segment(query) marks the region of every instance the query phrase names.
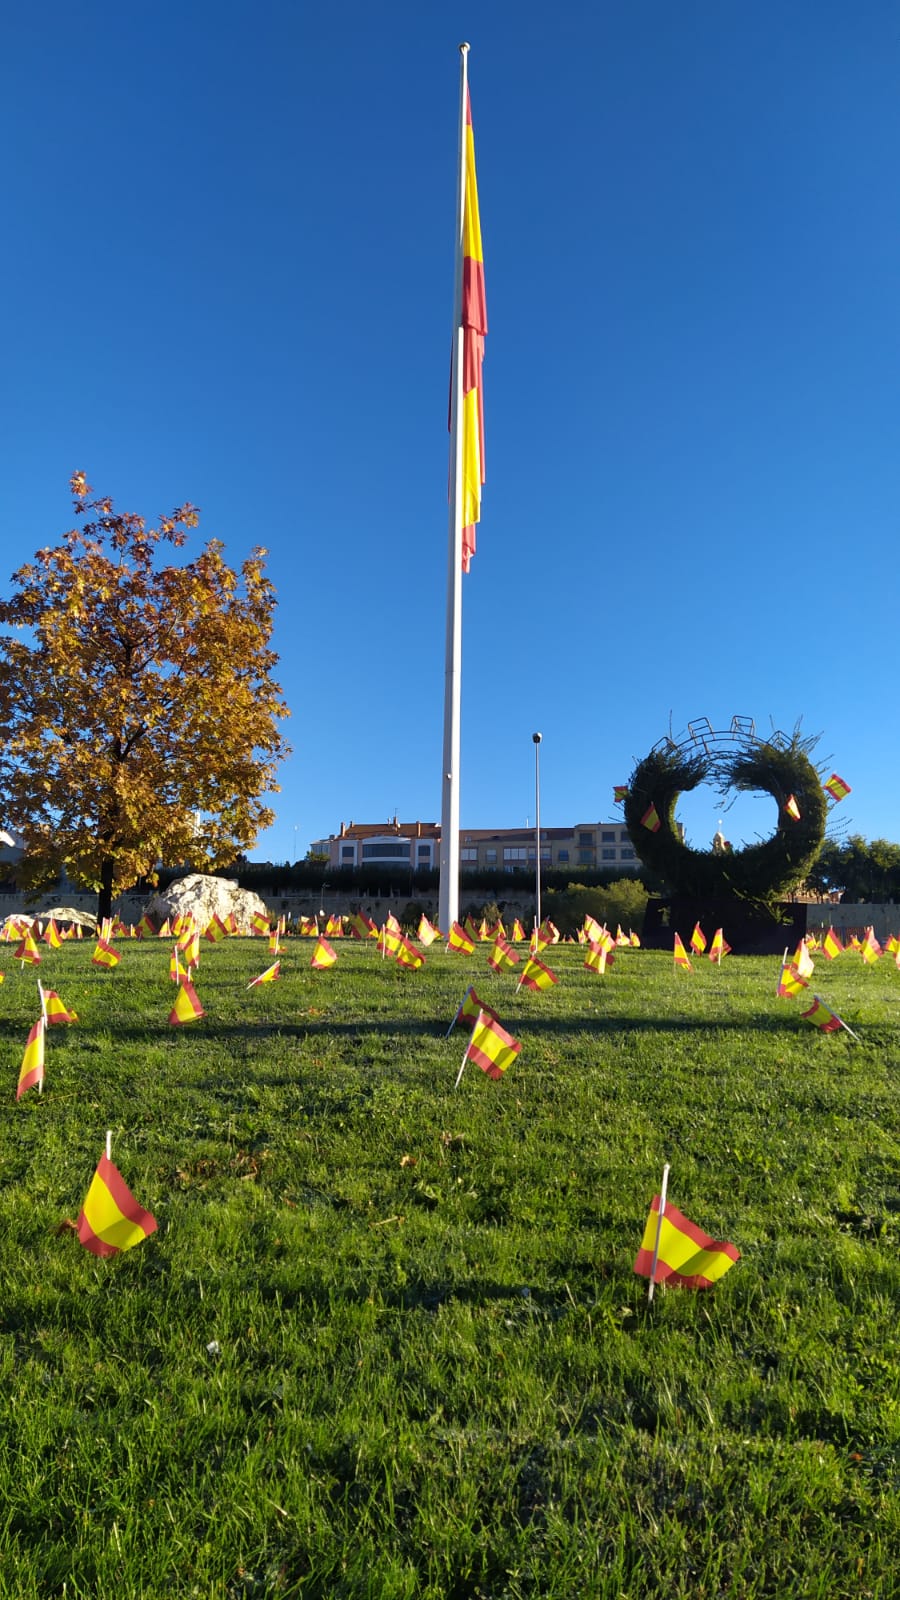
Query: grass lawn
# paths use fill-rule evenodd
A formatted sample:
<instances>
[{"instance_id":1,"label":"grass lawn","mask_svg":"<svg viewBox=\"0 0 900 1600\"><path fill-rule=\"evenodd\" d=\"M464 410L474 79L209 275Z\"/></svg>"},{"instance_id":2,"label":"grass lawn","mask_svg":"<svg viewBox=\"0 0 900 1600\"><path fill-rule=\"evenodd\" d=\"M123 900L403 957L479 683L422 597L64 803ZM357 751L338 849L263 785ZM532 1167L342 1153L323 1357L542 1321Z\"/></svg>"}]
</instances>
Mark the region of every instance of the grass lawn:
<instances>
[{"instance_id":1,"label":"grass lawn","mask_svg":"<svg viewBox=\"0 0 900 1600\"><path fill-rule=\"evenodd\" d=\"M800 1002L775 998L778 960L734 957L679 973L665 954L625 950L605 978L584 970L578 946L545 953L560 983L535 995L487 968L483 944L471 959L432 951L416 974L347 939L332 970L312 973L308 940L287 944L279 983L246 989L271 960L264 940L205 946L196 985L207 1017L172 1029L167 945L120 942L118 970L92 968L88 942L46 952L40 974L81 1020L47 1031L45 1091L14 1099L27 1034L38 1013L36 976L0 945L5 1091L0 1108L0 1596L24 1600L260 1600L264 1597L431 1600L621 1597L895 1597L900 1592L900 974L889 960L819 962L812 983L860 1036L823 1035L800 1019ZM652 1308L632 1265L665 1160L671 1201L707 1232L738 1245L741 1260L712 1291L658 1290ZM159 1232L114 1260L95 1259L60 1222L77 1216L110 1127L113 1159ZM521 1042L521 1055L500 1083L469 1065L454 1091L466 1034L444 1032L469 982Z\"/></svg>"}]
</instances>

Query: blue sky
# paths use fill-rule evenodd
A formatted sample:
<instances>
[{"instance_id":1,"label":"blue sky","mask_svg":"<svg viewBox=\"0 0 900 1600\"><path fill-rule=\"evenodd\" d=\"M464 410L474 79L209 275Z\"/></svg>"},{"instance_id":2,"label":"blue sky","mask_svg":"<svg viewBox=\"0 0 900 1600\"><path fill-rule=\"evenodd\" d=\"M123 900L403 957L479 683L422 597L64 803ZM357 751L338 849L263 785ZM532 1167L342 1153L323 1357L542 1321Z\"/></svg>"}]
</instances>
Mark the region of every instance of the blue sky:
<instances>
[{"instance_id":1,"label":"blue sky","mask_svg":"<svg viewBox=\"0 0 900 1600\"><path fill-rule=\"evenodd\" d=\"M447 524L447 415L459 40L468 38L490 328L485 359L487 483L474 568L464 584L462 828L534 823L534 729L542 730L542 821L551 826L614 816L610 791L662 735L700 717L823 734L816 755L854 786L834 822L870 837L900 838L895 677L900 495L900 13L892 3L707 3L422 5L158 4L150 8L50 2L7 15L2 70L5 213L0 578L72 524L67 478L76 467L121 507L153 516L188 498L202 508L201 536L221 538L234 564L262 543L279 597L275 634L293 749L258 856L292 860L343 820L439 819ZM735 844L772 830L774 802L741 800L726 817ZM707 843L724 808L704 789L681 808L693 843Z\"/></svg>"}]
</instances>

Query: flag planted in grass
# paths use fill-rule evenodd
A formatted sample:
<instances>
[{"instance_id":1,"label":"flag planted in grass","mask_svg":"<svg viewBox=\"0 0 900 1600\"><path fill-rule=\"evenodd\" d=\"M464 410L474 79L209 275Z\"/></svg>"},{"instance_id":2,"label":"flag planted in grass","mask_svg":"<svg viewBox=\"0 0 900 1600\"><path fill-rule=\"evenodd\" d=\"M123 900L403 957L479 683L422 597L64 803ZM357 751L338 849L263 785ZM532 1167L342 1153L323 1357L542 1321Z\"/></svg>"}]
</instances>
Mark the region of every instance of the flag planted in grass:
<instances>
[{"instance_id":1,"label":"flag planted in grass","mask_svg":"<svg viewBox=\"0 0 900 1600\"><path fill-rule=\"evenodd\" d=\"M491 1078L498 1080L513 1062L520 1051L520 1042L513 1038L493 1016L489 1017L480 1010L467 1046L456 1082L458 1086L467 1060L472 1060Z\"/></svg>"},{"instance_id":2,"label":"flag planted in grass","mask_svg":"<svg viewBox=\"0 0 900 1600\"><path fill-rule=\"evenodd\" d=\"M30 1088L37 1087L41 1092L44 1078L44 1047L45 1023L43 1014L32 1027L29 1033L20 1071L16 1095L17 1102Z\"/></svg>"},{"instance_id":3,"label":"flag planted in grass","mask_svg":"<svg viewBox=\"0 0 900 1600\"><path fill-rule=\"evenodd\" d=\"M194 988L187 976L183 976L179 985L177 997L168 1018L169 1024L174 1026L186 1024L203 1017L205 1013Z\"/></svg>"},{"instance_id":4,"label":"flag planted in grass","mask_svg":"<svg viewBox=\"0 0 900 1600\"><path fill-rule=\"evenodd\" d=\"M832 926L829 927L822 944L822 950L827 959L832 960L836 958L844 952L844 947Z\"/></svg>"},{"instance_id":5,"label":"flag planted in grass","mask_svg":"<svg viewBox=\"0 0 900 1600\"><path fill-rule=\"evenodd\" d=\"M30 928L24 936L14 952L14 958L29 965L40 965L42 958Z\"/></svg>"},{"instance_id":6,"label":"flag planted in grass","mask_svg":"<svg viewBox=\"0 0 900 1600\"><path fill-rule=\"evenodd\" d=\"M463 927L457 922L453 922L449 932L447 944L449 950L468 955L474 953L474 941Z\"/></svg>"},{"instance_id":7,"label":"flag planted in grass","mask_svg":"<svg viewBox=\"0 0 900 1600\"><path fill-rule=\"evenodd\" d=\"M109 1157L104 1152L97 1167L78 1219L78 1237L83 1246L99 1257L109 1257L131 1248L157 1230L157 1223L153 1215L140 1206Z\"/></svg>"},{"instance_id":8,"label":"flag planted in grass","mask_svg":"<svg viewBox=\"0 0 900 1600\"><path fill-rule=\"evenodd\" d=\"M494 971L499 972L505 969L509 970L516 966L520 959L519 955L513 950L503 937L498 936L491 952L487 958L488 963Z\"/></svg>"},{"instance_id":9,"label":"flag planted in grass","mask_svg":"<svg viewBox=\"0 0 900 1600\"><path fill-rule=\"evenodd\" d=\"M634 1273L651 1279L651 1284L669 1284L691 1289L708 1289L725 1274L741 1257L734 1244L713 1239L688 1219L675 1207L656 1195L653 1199L640 1249L634 1263Z\"/></svg>"},{"instance_id":10,"label":"flag planted in grass","mask_svg":"<svg viewBox=\"0 0 900 1600\"><path fill-rule=\"evenodd\" d=\"M518 987L525 986L535 991L545 990L556 984L558 980L555 974L539 960L534 956L529 956L523 968Z\"/></svg>"},{"instance_id":11,"label":"flag planted in grass","mask_svg":"<svg viewBox=\"0 0 900 1600\"><path fill-rule=\"evenodd\" d=\"M695 954L700 955L705 952L707 944L707 939L698 920L690 937L690 947Z\"/></svg>"},{"instance_id":12,"label":"flag planted in grass","mask_svg":"<svg viewBox=\"0 0 900 1600\"><path fill-rule=\"evenodd\" d=\"M91 959L93 964L113 970L120 962L120 957L106 939L100 938L97 943Z\"/></svg>"},{"instance_id":13,"label":"flag planted in grass","mask_svg":"<svg viewBox=\"0 0 900 1600\"><path fill-rule=\"evenodd\" d=\"M676 966L688 971L692 971L692 965L684 945L677 931L674 935L674 949L673 953L675 966Z\"/></svg>"},{"instance_id":14,"label":"flag planted in grass","mask_svg":"<svg viewBox=\"0 0 900 1600\"><path fill-rule=\"evenodd\" d=\"M419 970L425 963L425 957L406 936L400 934L396 955L396 959L399 965L410 970Z\"/></svg>"},{"instance_id":15,"label":"flag planted in grass","mask_svg":"<svg viewBox=\"0 0 900 1600\"><path fill-rule=\"evenodd\" d=\"M843 1029L853 1038L857 1040L857 1036L837 1013L818 996L814 995L812 1007L808 1010L800 1013L801 1017L809 1022L823 1033L831 1033Z\"/></svg>"},{"instance_id":16,"label":"flag planted in grass","mask_svg":"<svg viewBox=\"0 0 900 1600\"><path fill-rule=\"evenodd\" d=\"M45 1018L47 1025L71 1024L78 1021L77 1013L68 1010L58 993L52 990L43 990L42 997Z\"/></svg>"},{"instance_id":17,"label":"flag planted in grass","mask_svg":"<svg viewBox=\"0 0 900 1600\"><path fill-rule=\"evenodd\" d=\"M274 981L280 977L280 960L278 960L248 984L248 989L257 986Z\"/></svg>"},{"instance_id":18,"label":"flag planted in grass","mask_svg":"<svg viewBox=\"0 0 900 1600\"><path fill-rule=\"evenodd\" d=\"M313 952L310 965L314 970L323 970L332 966L337 960L337 955L325 937L319 937Z\"/></svg>"}]
</instances>

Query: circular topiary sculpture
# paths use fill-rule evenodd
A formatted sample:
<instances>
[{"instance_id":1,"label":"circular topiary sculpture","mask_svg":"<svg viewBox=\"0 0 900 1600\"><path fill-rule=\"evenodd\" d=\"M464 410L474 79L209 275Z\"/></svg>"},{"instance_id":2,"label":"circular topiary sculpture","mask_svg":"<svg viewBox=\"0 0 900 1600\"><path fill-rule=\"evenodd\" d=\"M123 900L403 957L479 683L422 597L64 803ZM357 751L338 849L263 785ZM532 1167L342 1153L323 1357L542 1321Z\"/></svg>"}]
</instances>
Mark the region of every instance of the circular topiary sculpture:
<instances>
[{"instance_id":1,"label":"circular topiary sculpture","mask_svg":"<svg viewBox=\"0 0 900 1600\"><path fill-rule=\"evenodd\" d=\"M808 756L816 739L801 739L797 730L790 739L776 733L768 742L735 725L727 734L705 733L677 744L670 739L663 740L634 768L625 803L625 821L639 859L664 880L673 893L701 899L737 898L773 912L777 902L798 885L812 868L824 841L828 805L818 772ZM694 850L685 843L674 817L678 797L704 782L712 782L723 794L730 789L769 793L779 806L775 833L767 840L741 849Z\"/></svg>"}]
</instances>

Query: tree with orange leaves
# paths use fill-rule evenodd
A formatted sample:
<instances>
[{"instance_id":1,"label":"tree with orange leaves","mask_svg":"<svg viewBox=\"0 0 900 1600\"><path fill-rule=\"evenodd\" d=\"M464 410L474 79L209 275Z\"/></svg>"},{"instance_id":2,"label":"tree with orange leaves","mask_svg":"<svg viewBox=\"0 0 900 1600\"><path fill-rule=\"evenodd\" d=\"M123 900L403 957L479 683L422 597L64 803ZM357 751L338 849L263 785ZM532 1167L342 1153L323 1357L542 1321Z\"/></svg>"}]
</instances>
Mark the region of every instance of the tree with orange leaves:
<instances>
[{"instance_id":1,"label":"tree with orange leaves","mask_svg":"<svg viewBox=\"0 0 900 1600\"><path fill-rule=\"evenodd\" d=\"M75 882L99 891L99 916L109 915L112 898L163 862L213 870L230 864L274 818L262 799L275 785L276 764L287 752L277 721L288 714L272 672L278 659L270 646L275 591L264 573L265 550L256 547L237 573L225 563L221 542L210 540L193 562L162 564L163 546L181 548L198 521L197 509L186 503L151 527L136 514L116 512L110 498L96 498L81 472L70 480L79 525L14 573L12 598L0 601L0 624L26 637L0 637L0 799L4 814L25 836L25 857L18 875L24 886L37 891L54 883L63 865Z\"/></svg>"}]
</instances>

